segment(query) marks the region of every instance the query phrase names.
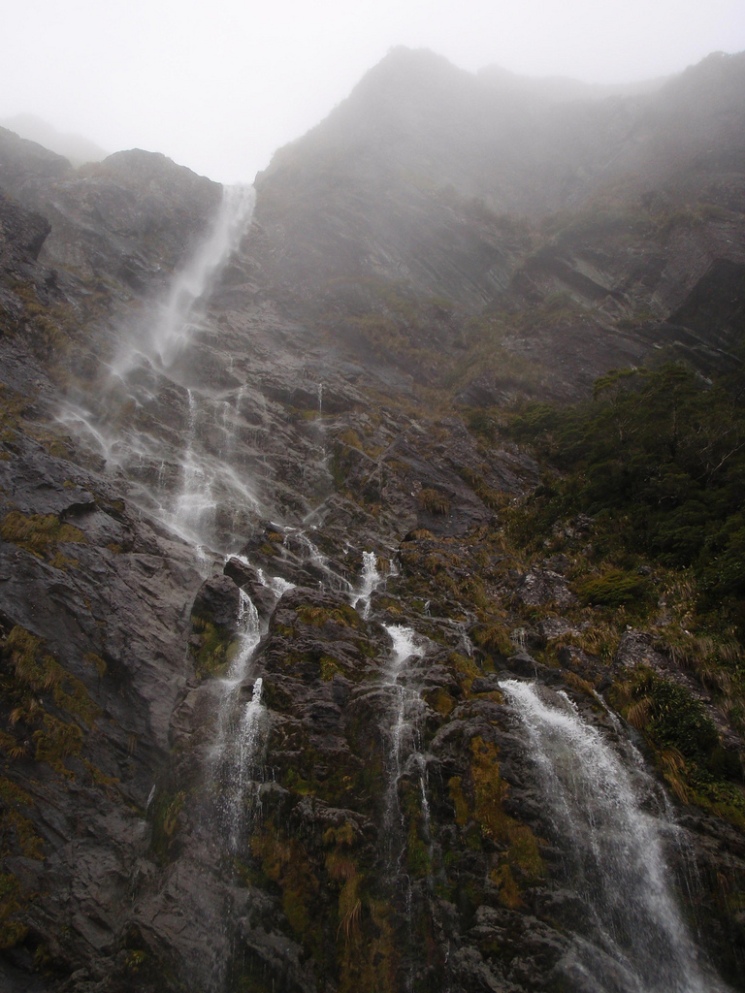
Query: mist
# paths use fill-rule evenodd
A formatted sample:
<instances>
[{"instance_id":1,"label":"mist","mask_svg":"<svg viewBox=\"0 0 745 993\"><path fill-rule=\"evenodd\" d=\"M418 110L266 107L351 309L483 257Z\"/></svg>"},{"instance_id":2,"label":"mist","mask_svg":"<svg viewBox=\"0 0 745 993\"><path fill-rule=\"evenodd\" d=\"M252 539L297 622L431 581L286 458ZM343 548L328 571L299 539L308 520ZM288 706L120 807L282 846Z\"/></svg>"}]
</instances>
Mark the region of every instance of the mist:
<instances>
[{"instance_id":1,"label":"mist","mask_svg":"<svg viewBox=\"0 0 745 993\"><path fill-rule=\"evenodd\" d=\"M470 73L490 64L531 77L564 76L592 83L617 83L653 79L677 73L714 51L736 52L745 48L745 10L740 0L714 0L706 5L669 0L598 3L587 0L531 0L497 5L489 0L403 0L365 0L352 6L333 0L311 5L295 0L251 8L232 0L203 5L191 0L116 0L104 6L91 0L37 0L5 10L0 68L0 123L10 127L18 114L34 114L61 132L80 135L106 152L135 147L161 152L200 173L223 182L249 181L267 165L274 151L318 123L393 46L428 47Z\"/></svg>"}]
</instances>

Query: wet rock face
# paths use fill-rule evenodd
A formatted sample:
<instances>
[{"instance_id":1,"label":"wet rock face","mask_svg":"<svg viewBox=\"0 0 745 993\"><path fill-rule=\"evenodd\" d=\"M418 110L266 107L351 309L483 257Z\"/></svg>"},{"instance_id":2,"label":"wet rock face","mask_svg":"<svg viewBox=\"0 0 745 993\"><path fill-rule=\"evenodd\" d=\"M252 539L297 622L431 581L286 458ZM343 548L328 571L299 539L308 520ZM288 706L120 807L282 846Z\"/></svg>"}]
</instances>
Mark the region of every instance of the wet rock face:
<instances>
[{"instance_id":1,"label":"wet rock face","mask_svg":"<svg viewBox=\"0 0 745 993\"><path fill-rule=\"evenodd\" d=\"M144 290L149 279L161 269L169 271L187 256L213 217L221 196L220 186L174 163L162 155L134 150L116 153L90 169L93 175L82 180L72 179L57 186L49 207L54 223L54 234L46 249L46 258L54 264L72 265L84 261L95 273L104 268L115 273L128 283ZM116 252L125 258L117 264Z\"/></svg>"},{"instance_id":2,"label":"wet rock face","mask_svg":"<svg viewBox=\"0 0 745 993\"><path fill-rule=\"evenodd\" d=\"M42 216L25 211L5 195L0 196L0 222L2 226L2 257L0 263L4 272L13 272L18 264L28 263L36 260L43 244L51 229L49 222Z\"/></svg>"},{"instance_id":3,"label":"wet rock face","mask_svg":"<svg viewBox=\"0 0 745 993\"><path fill-rule=\"evenodd\" d=\"M43 215L52 226L44 248L43 261L48 265L73 269L79 277L89 281L108 277L122 282L126 288L142 291L162 280L162 270L169 272L188 255L212 218L222 195L220 185L177 165L163 155L136 150L116 153L100 163L83 167L83 173L74 171L67 160L0 128L0 187L5 194Z\"/></svg>"},{"instance_id":4,"label":"wet rock face","mask_svg":"<svg viewBox=\"0 0 745 993\"><path fill-rule=\"evenodd\" d=\"M605 704L641 673L664 680L722 747L713 758L731 779L743 740L711 694L650 631L625 630L582 601L577 565L594 539L591 517L566 525L566 555L514 547L512 504L539 484L540 466L501 436L495 403L541 388L528 367L545 363L549 395L573 396L611 363L636 361L657 338L653 320L624 334L619 322L644 301L661 318L677 306L675 335L696 355L709 304L717 321L714 351L732 341L739 248L703 275L739 223L729 213L704 225L661 215L671 200L649 197L643 225L584 215L546 235L477 201L474 164L491 160L474 136L466 176L463 155L448 154L434 185L406 186L426 145L433 160L463 99L474 117L470 77L451 92L449 67L396 54L325 130L280 157L260 181L257 220L210 291L184 319L190 328L169 362L129 335L131 313L149 314L153 295L210 225L221 188L160 156L134 150L81 173L38 147L0 131L0 902L0 983L12 993L270 993L584 991L577 940L587 936L587 890L555 825L536 760L503 687L506 678L538 683L628 759L634 734ZM665 803L651 787L645 801L662 818L674 805L681 830L668 829L664 855L703 949L734 989L744 989L745 934L737 895L745 880L742 827L678 793ZM517 151L534 140L503 106L495 194L527 197L540 163L520 177ZM393 109L405 115L413 139L397 152L347 153L348 128L386 127ZM555 206L594 183L592 170L542 190ZM433 133L422 110L432 85L449 99ZM608 989L627 989L608 949ZM588 312L563 314L565 292ZM329 140L343 175L327 170ZM741 203L730 184L726 211ZM356 120L358 99L371 114Z\"/></svg>"},{"instance_id":5,"label":"wet rock face","mask_svg":"<svg viewBox=\"0 0 745 993\"><path fill-rule=\"evenodd\" d=\"M287 313L321 323L368 365L382 357L426 384L452 376L480 338L475 316L510 314L490 341L501 346L500 359L484 369L482 351L460 385L463 403L499 404L523 393L567 400L588 389L607 369L653 361L657 347L726 369L728 347L714 323L697 321L693 300L683 308L684 322L673 318L699 283L708 308L726 311L730 304L712 302L728 266L742 266L742 172L728 165L742 155L743 110L733 95L742 87L742 55L723 60L717 85L704 64L656 92L598 102L555 102L553 94L515 90L507 80L471 77L428 52L391 51L331 115L302 141L281 149L258 179L257 229L252 252L258 273ZM701 108L715 101L718 116L701 119ZM526 324L511 318L529 308L535 315ZM444 360L439 370L428 353L435 346ZM438 333L445 314L449 332Z\"/></svg>"}]
</instances>

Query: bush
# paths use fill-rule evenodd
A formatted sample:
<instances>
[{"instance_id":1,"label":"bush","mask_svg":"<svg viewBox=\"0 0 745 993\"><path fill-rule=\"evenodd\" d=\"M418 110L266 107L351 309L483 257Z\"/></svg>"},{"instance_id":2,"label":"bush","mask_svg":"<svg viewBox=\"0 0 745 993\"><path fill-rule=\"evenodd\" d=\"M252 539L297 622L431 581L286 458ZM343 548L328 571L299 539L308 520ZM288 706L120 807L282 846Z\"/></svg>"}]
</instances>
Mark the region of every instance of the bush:
<instances>
[{"instance_id":1,"label":"bush","mask_svg":"<svg viewBox=\"0 0 745 993\"><path fill-rule=\"evenodd\" d=\"M581 583L578 588L579 595L584 604L588 605L615 608L636 604L644 604L649 598L649 583L641 576L618 569L613 569L601 576L592 578Z\"/></svg>"}]
</instances>

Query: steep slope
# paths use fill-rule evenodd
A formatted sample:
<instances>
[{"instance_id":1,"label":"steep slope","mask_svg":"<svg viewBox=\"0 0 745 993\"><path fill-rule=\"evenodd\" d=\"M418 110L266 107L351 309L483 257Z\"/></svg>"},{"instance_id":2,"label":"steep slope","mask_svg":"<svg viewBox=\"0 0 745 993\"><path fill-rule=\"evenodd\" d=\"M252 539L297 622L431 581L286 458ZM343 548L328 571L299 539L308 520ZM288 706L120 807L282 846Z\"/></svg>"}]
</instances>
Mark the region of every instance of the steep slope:
<instances>
[{"instance_id":1,"label":"steep slope","mask_svg":"<svg viewBox=\"0 0 745 993\"><path fill-rule=\"evenodd\" d=\"M503 360L528 353L541 393L571 395L575 374L552 381L570 340L573 360L585 366L584 386L609 366L642 360L649 350L650 336L665 341L673 336L656 330L720 257L742 264L743 56L714 56L651 94L554 105L538 94L522 93L467 75L431 53L395 50L363 80L348 99L308 136L280 151L258 183L256 260L275 297L291 312L332 327L336 338L398 360L410 371L431 382L440 356L447 375L458 367L467 382L469 363L483 366L482 338L504 340ZM528 304L534 315L526 334L518 321L497 319ZM448 335L438 334L434 307L453 315Z\"/></svg>"},{"instance_id":2,"label":"steep slope","mask_svg":"<svg viewBox=\"0 0 745 993\"><path fill-rule=\"evenodd\" d=\"M571 508L586 480L568 480L566 495L515 437L548 423L546 448L557 451L550 412L492 405L520 394L584 396L595 376L678 342L708 372L741 337L741 206L736 148L740 59L708 62L651 95L548 110L540 93L513 98L425 53L393 52L315 132L282 153L251 191L226 191L155 154L126 151L82 172L35 145L0 132L0 685L0 979L7 990L88 993L439 991L724 993L743 989L745 945L740 894L745 883L742 647L734 630L701 628L688 573L613 544L613 520L554 509L562 494ZM600 391L609 431L633 400L611 376ZM719 108L688 140L687 86ZM692 447L720 452L701 421ZM704 209L704 177L728 194ZM739 434L725 451L737 484ZM666 144L654 144L660 115L671 122Z\"/></svg>"}]
</instances>

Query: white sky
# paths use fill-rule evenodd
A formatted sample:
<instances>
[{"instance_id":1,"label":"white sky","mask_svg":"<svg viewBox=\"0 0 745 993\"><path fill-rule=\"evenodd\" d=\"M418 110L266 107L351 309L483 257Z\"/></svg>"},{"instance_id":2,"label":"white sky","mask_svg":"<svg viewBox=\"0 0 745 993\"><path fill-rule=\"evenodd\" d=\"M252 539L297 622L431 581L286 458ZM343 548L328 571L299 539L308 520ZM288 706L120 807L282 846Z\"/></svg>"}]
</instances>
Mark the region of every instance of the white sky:
<instances>
[{"instance_id":1,"label":"white sky","mask_svg":"<svg viewBox=\"0 0 745 993\"><path fill-rule=\"evenodd\" d=\"M490 63L531 76L564 75L592 82L631 81L675 73L714 51L738 52L745 49L745 0L425 0L162 0L6 0L0 18L0 119L24 112L35 113L61 130L81 133L110 151L133 147L163 152L177 161L222 182L252 181L256 170L266 167L273 151L319 122L395 44L430 48L470 72Z\"/></svg>"}]
</instances>

